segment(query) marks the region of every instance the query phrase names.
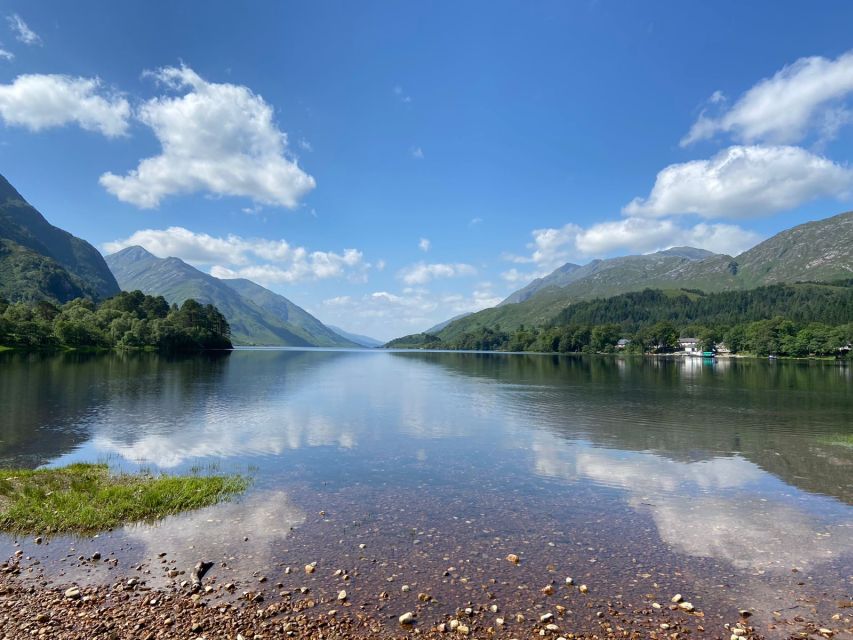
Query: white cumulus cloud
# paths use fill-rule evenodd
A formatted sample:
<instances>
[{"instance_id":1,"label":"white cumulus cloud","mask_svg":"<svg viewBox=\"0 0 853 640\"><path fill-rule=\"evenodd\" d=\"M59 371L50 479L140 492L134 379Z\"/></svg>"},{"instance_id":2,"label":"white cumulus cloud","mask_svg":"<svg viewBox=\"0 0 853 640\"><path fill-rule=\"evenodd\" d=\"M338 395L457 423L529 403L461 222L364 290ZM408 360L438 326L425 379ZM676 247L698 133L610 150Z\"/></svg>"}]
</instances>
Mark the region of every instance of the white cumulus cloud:
<instances>
[{"instance_id":1,"label":"white cumulus cloud","mask_svg":"<svg viewBox=\"0 0 853 640\"><path fill-rule=\"evenodd\" d=\"M86 130L99 132L108 137L120 136L126 134L131 110L128 102L124 97L103 88L101 81L97 78L74 77L62 75L27 74L18 76L11 84L0 84L0 116L7 125L20 126L36 132L49 128L75 124Z\"/></svg>"},{"instance_id":2,"label":"white cumulus cloud","mask_svg":"<svg viewBox=\"0 0 853 640\"><path fill-rule=\"evenodd\" d=\"M682 214L695 214L705 217L753 217L790 209L819 197L845 197L853 185L853 172L847 167L798 147L788 146L733 146L719 152L711 158L670 165L659 172L651 192L646 198L636 198L623 208L626 215L655 217Z\"/></svg>"},{"instance_id":3,"label":"white cumulus cloud","mask_svg":"<svg viewBox=\"0 0 853 640\"><path fill-rule=\"evenodd\" d=\"M404 268L400 271L399 276L406 285L416 285L425 284L434 279L441 278L449 278L476 275L477 271L472 265L461 263L428 263L420 262Z\"/></svg>"},{"instance_id":4,"label":"white cumulus cloud","mask_svg":"<svg viewBox=\"0 0 853 640\"><path fill-rule=\"evenodd\" d=\"M430 240L426 238L421 238L419 241L418 246L421 251L426 252L430 251L431 244Z\"/></svg>"},{"instance_id":5,"label":"white cumulus cloud","mask_svg":"<svg viewBox=\"0 0 853 640\"><path fill-rule=\"evenodd\" d=\"M303 247L293 246L284 240L249 239L234 235L218 237L203 233L197 233L181 227L171 227L163 230L152 229L140 230L125 239L105 243L104 248L109 254L131 246L139 245L158 257L177 257L195 265L210 267L210 274L222 278L246 278L265 284L293 283L301 281L344 277L360 281L364 280L370 265L364 261L362 252L356 249L345 249L340 253L325 251L309 251Z\"/></svg>"},{"instance_id":6,"label":"white cumulus cloud","mask_svg":"<svg viewBox=\"0 0 853 640\"><path fill-rule=\"evenodd\" d=\"M40 45L42 42L41 38L34 32L18 14L13 14L7 17L7 21L11 29L16 35L17 40L28 45Z\"/></svg>"},{"instance_id":7,"label":"white cumulus cloud","mask_svg":"<svg viewBox=\"0 0 853 640\"><path fill-rule=\"evenodd\" d=\"M643 254L678 246L690 246L730 255L736 255L756 244L762 237L737 225L718 223L701 223L683 226L673 219L654 219L629 217L617 220L601 222L585 228L571 222L559 228L545 228L532 231L533 241L527 245L532 252L528 255L505 255L505 259L520 265L531 265L531 270L521 270L514 267L502 273L502 278L509 284L517 285L548 274L565 263L575 261L582 262L591 257L603 257L616 254Z\"/></svg>"},{"instance_id":8,"label":"white cumulus cloud","mask_svg":"<svg viewBox=\"0 0 853 640\"><path fill-rule=\"evenodd\" d=\"M166 196L202 192L222 196L243 196L261 204L294 208L301 198L315 187L315 179L301 169L288 151L287 135L279 130L274 120L273 108L247 87L233 84L207 82L187 66L163 68L149 74L180 95L156 97L145 102L138 110L137 118L152 130L162 146L162 154L141 160L136 169L123 176L105 172L99 181L111 193L121 200L143 208L156 207Z\"/></svg>"},{"instance_id":9,"label":"white cumulus cloud","mask_svg":"<svg viewBox=\"0 0 853 640\"><path fill-rule=\"evenodd\" d=\"M762 141L776 143L790 143L802 140L813 127L831 135L846 118L839 119L839 111L847 112L844 101L853 91L853 51L848 51L834 60L818 56L804 57L781 69L771 77L763 79L747 91L727 110L715 117L702 113L689 132L681 141L682 147L712 137L718 133L727 133L742 142ZM722 93L717 91L709 102L713 104L723 104Z\"/></svg>"}]
</instances>

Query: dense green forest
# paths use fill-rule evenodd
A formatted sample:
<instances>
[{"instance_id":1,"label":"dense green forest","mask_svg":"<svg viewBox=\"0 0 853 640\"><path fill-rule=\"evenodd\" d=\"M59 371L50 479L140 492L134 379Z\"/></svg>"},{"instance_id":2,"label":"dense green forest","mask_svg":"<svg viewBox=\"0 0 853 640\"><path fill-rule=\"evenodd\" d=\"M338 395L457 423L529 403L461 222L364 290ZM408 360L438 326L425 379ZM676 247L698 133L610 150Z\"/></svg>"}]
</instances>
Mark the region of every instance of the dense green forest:
<instances>
[{"instance_id":1,"label":"dense green forest","mask_svg":"<svg viewBox=\"0 0 853 640\"><path fill-rule=\"evenodd\" d=\"M829 284L805 283L794 285L772 285L751 290L706 294L697 290L662 291L649 289L603 299L575 303L559 313L552 323L538 327L524 327L504 332L499 326L479 328L455 338L442 340L439 336L427 334L408 336L388 343L387 347L514 351L607 353L622 350L629 353L667 353L677 350L679 337L696 337L705 351L724 346L732 352L796 357L841 355L853 340L853 279ZM620 349L617 344L621 338L630 342Z\"/></svg>"},{"instance_id":2,"label":"dense green forest","mask_svg":"<svg viewBox=\"0 0 853 640\"><path fill-rule=\"evenodd\" d=\"M169 305L162 296L148 296L139 291L121 293L99 304L83 297L58 306L46 300L32 304L22 303L8 303L0 298L0 345L26 349L79 348L157 349L163 351L189 351L207 349L231 349L230 328L224 316L212 305L203 306L194 300L188 300L179 307Z\"/></svg>"}]
</instances>

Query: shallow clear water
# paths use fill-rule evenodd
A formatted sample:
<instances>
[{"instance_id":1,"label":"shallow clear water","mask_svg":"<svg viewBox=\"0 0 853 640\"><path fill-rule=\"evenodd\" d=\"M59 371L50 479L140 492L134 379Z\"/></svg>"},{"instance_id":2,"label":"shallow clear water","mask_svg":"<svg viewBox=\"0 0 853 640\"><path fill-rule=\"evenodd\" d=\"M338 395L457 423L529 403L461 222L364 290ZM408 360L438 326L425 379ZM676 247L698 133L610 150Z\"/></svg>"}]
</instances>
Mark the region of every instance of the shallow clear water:
<instances>
[{"instance_id":1,"label":"shallow clear water","mask_svg":"<svg viewBox=\"0 0 853 640\"><path fill-rule=\"evenodd\" d=\"M88 540L60 539L39 548L23 543L52 580L105 580L119 568L75 560L95 549L129 564L152 561L163 551L169 560L149 575L151 583L166 582L165 569L193 565L198 559L225 560L221 578L256 582L260 574L293 588L305 584L322 594L340 588L330 577L335 568L357 569L347 587L352 599L390 590L389 614L399 614L421 589L452 609L486 591L509 610L537 611L546 606L538 589L569 574L609 601L663 601L680 591L706 612L705 624L719 627L741 608L753 608L765 634L788 632L779 620L801 615L829 625L832 614L849 615L853 570L853 368L837 364L560 357L545 355L294 350L244 350L210 357L166 358L153 355L0 355L0 466L35 465L104 460L121 469L145 466L176 472L211 468L252 474L256 481L242 500L166 520L158 526L135 525ZM521 567L511 567L503 558L510 552L523 556ZM307 577L300 567L314 560L322 570ZM13 540L1 538L0 551L11 551ZM413 585L411 595L397 593L402 583Z\"/></svg>"}]
</instances>

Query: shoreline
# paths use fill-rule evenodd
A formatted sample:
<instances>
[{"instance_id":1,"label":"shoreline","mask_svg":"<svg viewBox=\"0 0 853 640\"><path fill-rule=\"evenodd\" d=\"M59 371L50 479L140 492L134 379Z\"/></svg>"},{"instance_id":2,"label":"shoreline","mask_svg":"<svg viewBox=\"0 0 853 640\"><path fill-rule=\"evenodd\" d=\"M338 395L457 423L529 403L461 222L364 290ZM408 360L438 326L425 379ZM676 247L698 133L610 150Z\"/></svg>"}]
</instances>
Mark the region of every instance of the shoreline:
<instances>
[{"instance_id":1,"label":"shoreline","mask_svg":"<svg viewBox=\"0 0 853 640\"><path fill-rule=\"evenodd\" d=\"M645 602L635 607L609 598L577 593L543 607L538 615L514 614L490 603L488 594L455 608L434 600L427 594L418 594L418 605L406 607L391 604L389 595L383 591L371 599L352 600L345 591L346 579L326 593L307 587L286 590L284 583L261 577L255 585L219 580L215 565L194 587L189 575L193 570L171 569L176 579L170 588L148 588L145 577L152 569L144 564L102 586L79 586L70 583L46 585L29 559L21 554L0 566L0 619L7 639L40 637L64 640L100 638L245 638L360 638L539 637L585 639L628 637L670 638L675 637L724 638L734 632L745 640L764 639L750 623L750 612L734 613L730 624L705 623L704 613L678 596L677 601ZM815 625L805 625L803 629L818 630Z\"/></svg>"}]
</instances>

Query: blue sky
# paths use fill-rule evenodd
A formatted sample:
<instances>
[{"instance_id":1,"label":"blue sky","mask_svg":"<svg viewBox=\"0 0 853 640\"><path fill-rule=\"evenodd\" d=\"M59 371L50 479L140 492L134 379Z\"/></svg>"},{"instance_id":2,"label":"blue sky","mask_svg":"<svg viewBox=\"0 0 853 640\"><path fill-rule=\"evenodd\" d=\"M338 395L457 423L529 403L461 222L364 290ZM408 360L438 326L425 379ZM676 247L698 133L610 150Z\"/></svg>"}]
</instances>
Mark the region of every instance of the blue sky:
<instances>
[{"instance_id":1,"label":"blue sky","mask_svg":"<svg viewBox=\"0 0 853 640\"><path fill-rule=\"evenodd\" d=\"M139 242L158 255L176 255L217 276L245 275L291 298L328 323L384 339L420 330L459 313L488 306L560 264L689 244L733 254L782 229L849 209L853 172L848 166L853 131L849 108L853 88L853 5L847 2L430 2L63 2L0 2L0 171L53 222L107 251Z\"/></svg>"}]
</instances>

